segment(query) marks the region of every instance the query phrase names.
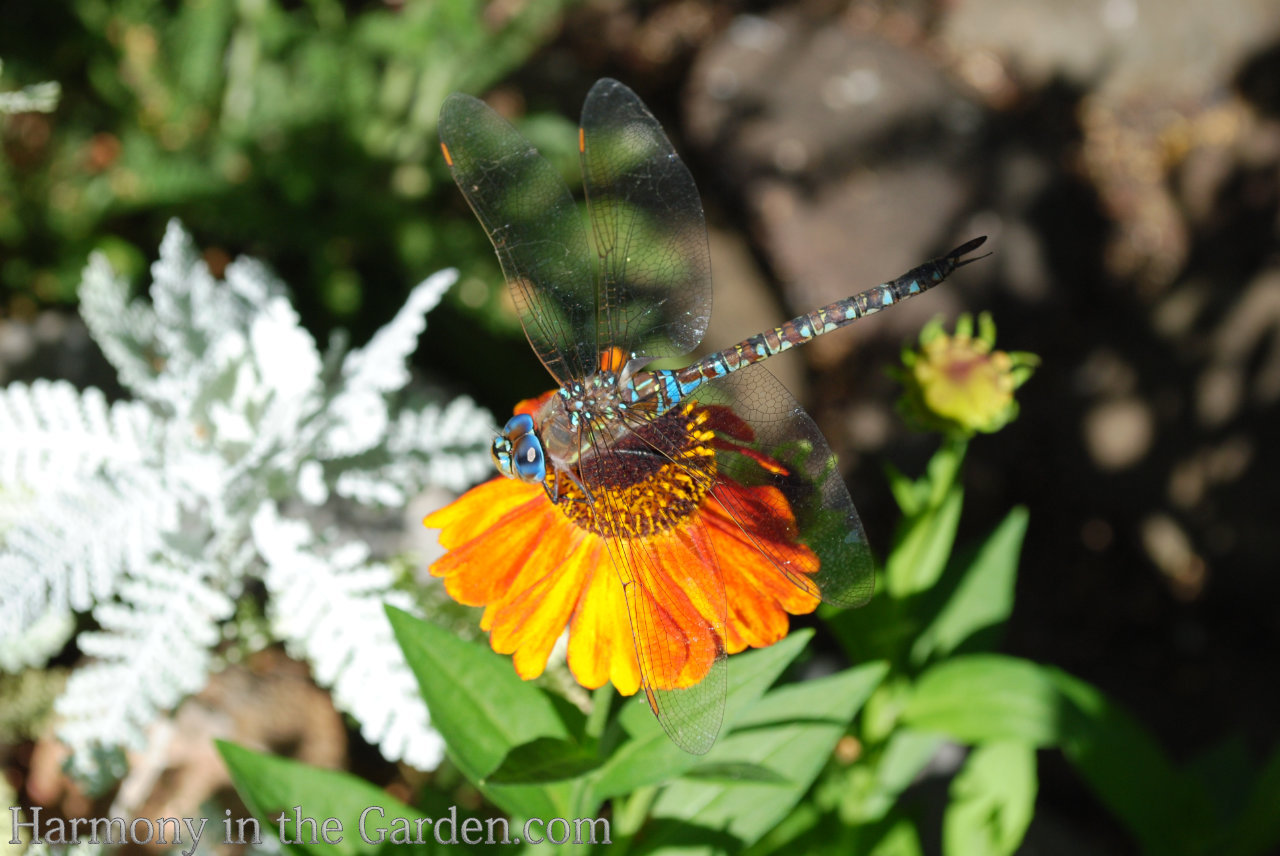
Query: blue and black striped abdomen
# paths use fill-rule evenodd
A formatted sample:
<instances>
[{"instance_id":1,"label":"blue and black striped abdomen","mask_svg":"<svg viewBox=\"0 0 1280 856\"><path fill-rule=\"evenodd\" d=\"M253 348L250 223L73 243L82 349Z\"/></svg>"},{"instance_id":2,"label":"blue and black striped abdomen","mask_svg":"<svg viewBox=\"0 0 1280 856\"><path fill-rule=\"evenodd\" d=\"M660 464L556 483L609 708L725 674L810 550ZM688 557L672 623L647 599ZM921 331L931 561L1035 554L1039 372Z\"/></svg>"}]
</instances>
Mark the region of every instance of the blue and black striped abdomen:
<instances>
[{"instance_id":1,"label":"blue and black striped abdomen","mask_svg":"<svg viewBox=\"0 0 1280 856\"><path fill-rule=\"evenodd\" d=\"M704 383L723 376L809 341L818 336L845 326L860 318L922 293L942 282L957 268L976 260L962 258L985 243L985 236L969 241L943 256L922 264L890 282L883 283L845 299L814 310L770 330L755 335L737 344L714 353L683 369L652 372L635 386L634 393L642 398L652 395L658 398L657 411L659 415L682 400Z\"/></svg>"}]
</instances>

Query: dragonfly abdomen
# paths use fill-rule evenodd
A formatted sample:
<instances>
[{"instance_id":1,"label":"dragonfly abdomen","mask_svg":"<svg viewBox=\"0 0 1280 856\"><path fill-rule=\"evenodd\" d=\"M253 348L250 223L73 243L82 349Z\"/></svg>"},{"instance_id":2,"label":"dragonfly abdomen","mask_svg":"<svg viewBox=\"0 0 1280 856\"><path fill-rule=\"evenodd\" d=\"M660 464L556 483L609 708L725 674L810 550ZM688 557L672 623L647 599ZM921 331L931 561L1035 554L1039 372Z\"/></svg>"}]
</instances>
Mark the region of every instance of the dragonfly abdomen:
<instances>
[{"instance_id":1,"label":"dragonfly abdomen","mask_svg":"<svg viewBox=\"0 0 1280 856\"><path fill-rule=\"evenodd\" d=\"M683 369L653 372L652 394L659 398L658 412L664 412L691 394L701 385L814 339L894 304L923 293L942 282L957 268L976 260L962 258L981 246L987 239L983 236L969 241L940 257L920 265L895 279L797 317L771 330L754 335L739 343L709 355Z\"/></svg>"}]
</instances>

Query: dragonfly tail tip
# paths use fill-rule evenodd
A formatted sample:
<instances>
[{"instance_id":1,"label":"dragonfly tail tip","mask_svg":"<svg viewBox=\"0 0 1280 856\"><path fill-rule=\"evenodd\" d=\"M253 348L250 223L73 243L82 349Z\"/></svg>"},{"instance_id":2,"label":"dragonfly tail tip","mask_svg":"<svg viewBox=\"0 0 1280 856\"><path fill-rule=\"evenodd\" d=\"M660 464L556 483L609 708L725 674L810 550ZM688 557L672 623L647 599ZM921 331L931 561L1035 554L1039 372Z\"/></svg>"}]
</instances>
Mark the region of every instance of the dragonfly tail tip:
<instances>
[{"instance_id":1,"label":"dragonfly tail tip","mask_svg":"<svg viewBox=\"0 0 1280 856\"><path fill-rule=\"evenodd\" d=\"M989 257L991 252L972 258L961 258L982 246L987 241L987 236L983 235L968 241L948 253L944 258L952 263L955 269Z\"/></svg>"}]
</instances>

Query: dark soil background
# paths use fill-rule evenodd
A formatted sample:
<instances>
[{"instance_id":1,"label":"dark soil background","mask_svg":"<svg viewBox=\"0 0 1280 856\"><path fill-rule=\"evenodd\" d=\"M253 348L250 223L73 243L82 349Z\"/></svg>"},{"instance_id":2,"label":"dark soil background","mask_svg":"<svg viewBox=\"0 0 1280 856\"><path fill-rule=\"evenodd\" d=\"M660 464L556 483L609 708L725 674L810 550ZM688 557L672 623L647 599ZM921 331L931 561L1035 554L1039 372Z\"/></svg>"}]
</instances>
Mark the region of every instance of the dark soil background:
<instances>
[{"instance_id":1,"label":"dark soil background","mask_svg":"<svg viewBox=\"0 0 1280 856\"><path fill-rule=\"evenodd\" d=\"M873 539L885 542L893 521L877 466L885 455L901 467L919 467L933 448L907 432L889 408L893 387L883 371L923 322L937 313L992 311L1003 348L1038 352L1044 365L1021 392L1022 416L1002 434L973 442L968 475L967 531L984 532L1014 503L1027 504L1033 516L1008 649L1087 677L1133 708L1181 758L1237 732L1260 754L1276 741L1280 695L1272 673L1280 647L1280 541L1275 524L1280 401L1280 170L1280 6L1242 1L1209 11L1194 3L1109 2L1090 5L981 0L955 4L763 3L746 13L736 4L664 3L639 12L622 4L595 4L571 16L559 40L505 86L530 101L551 99L572 117L592 79L607 75L625 80L650 104L694 169L713 230L718 325L706 338L714 346L888 278L974 234L989 234L994 255L937 292L801 350L783 370L850 468L849 479Z\"/></svg>"},{"instance_id":2,"label":"dark soil background","mask_svg":"<svg viewBox=\"0 0 1280 856\"><path fill-rule=\"evenodd\" d=\"M650 104L694 169L712 225L717 312L708 340L714 347L897 274L975 234L989 234L994 256L965 270L943 289L808 347L783 371L848 467L849 484L874 543L885 550L895 517L879 470L883 459L917 472L933 447L905 430L891 408L893 385L883 374L902 344L935 312L992 311L1002 348L1036 351L1044 365L1022 392L1019 422L971 445L962 538L986 532L1014 503L1030 507L1031 522L1006 651L1061 667L1094 683L1134 712L1180 762L1230 743L1259 761L1276 746L1280 720L1280 574L1276 484L1280 482L1280 261L1277 242L1280 157L1280 5L1242 0L1219 5L1141 0L1071 3L974 0L950 3L652 4L594 4L572 16L557 43L509 85L529 100L552 99L571 117L592 79L609 74L628 82ZM1074 850L1126 852L1124 838L1061 763L1044 756L1036 825L1092 829ZM1026 852L1057 852L1032 832Z\"/></svg>"}]
</instances>

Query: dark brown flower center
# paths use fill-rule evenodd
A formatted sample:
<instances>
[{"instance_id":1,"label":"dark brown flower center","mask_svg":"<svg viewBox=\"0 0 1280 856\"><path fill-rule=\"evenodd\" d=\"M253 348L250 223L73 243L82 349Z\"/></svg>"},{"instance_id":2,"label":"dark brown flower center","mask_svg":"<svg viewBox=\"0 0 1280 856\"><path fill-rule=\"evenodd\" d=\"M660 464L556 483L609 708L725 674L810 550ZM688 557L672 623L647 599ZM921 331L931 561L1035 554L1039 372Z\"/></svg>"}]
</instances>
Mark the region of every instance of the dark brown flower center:
<instances>
[{"instance_id":1,"label":"dark brown flower center","mask_svg":"<svg viewBox=\"0 0 1280 856\"><path fill-rule=\"evenodd\" d=\"M577 474L592 493L590 500L575 481L560 473L547 473L552 495L556 495L556 479L560 479L557 505L576 526L603 537L645 537L673 529L696 512L716 478L715 452L711 444L716 434L706 425L711 415L705 410L687 402L676 419L665 418L636 430L615 446L580 461Z\"/></svg>"}]
</instances>

